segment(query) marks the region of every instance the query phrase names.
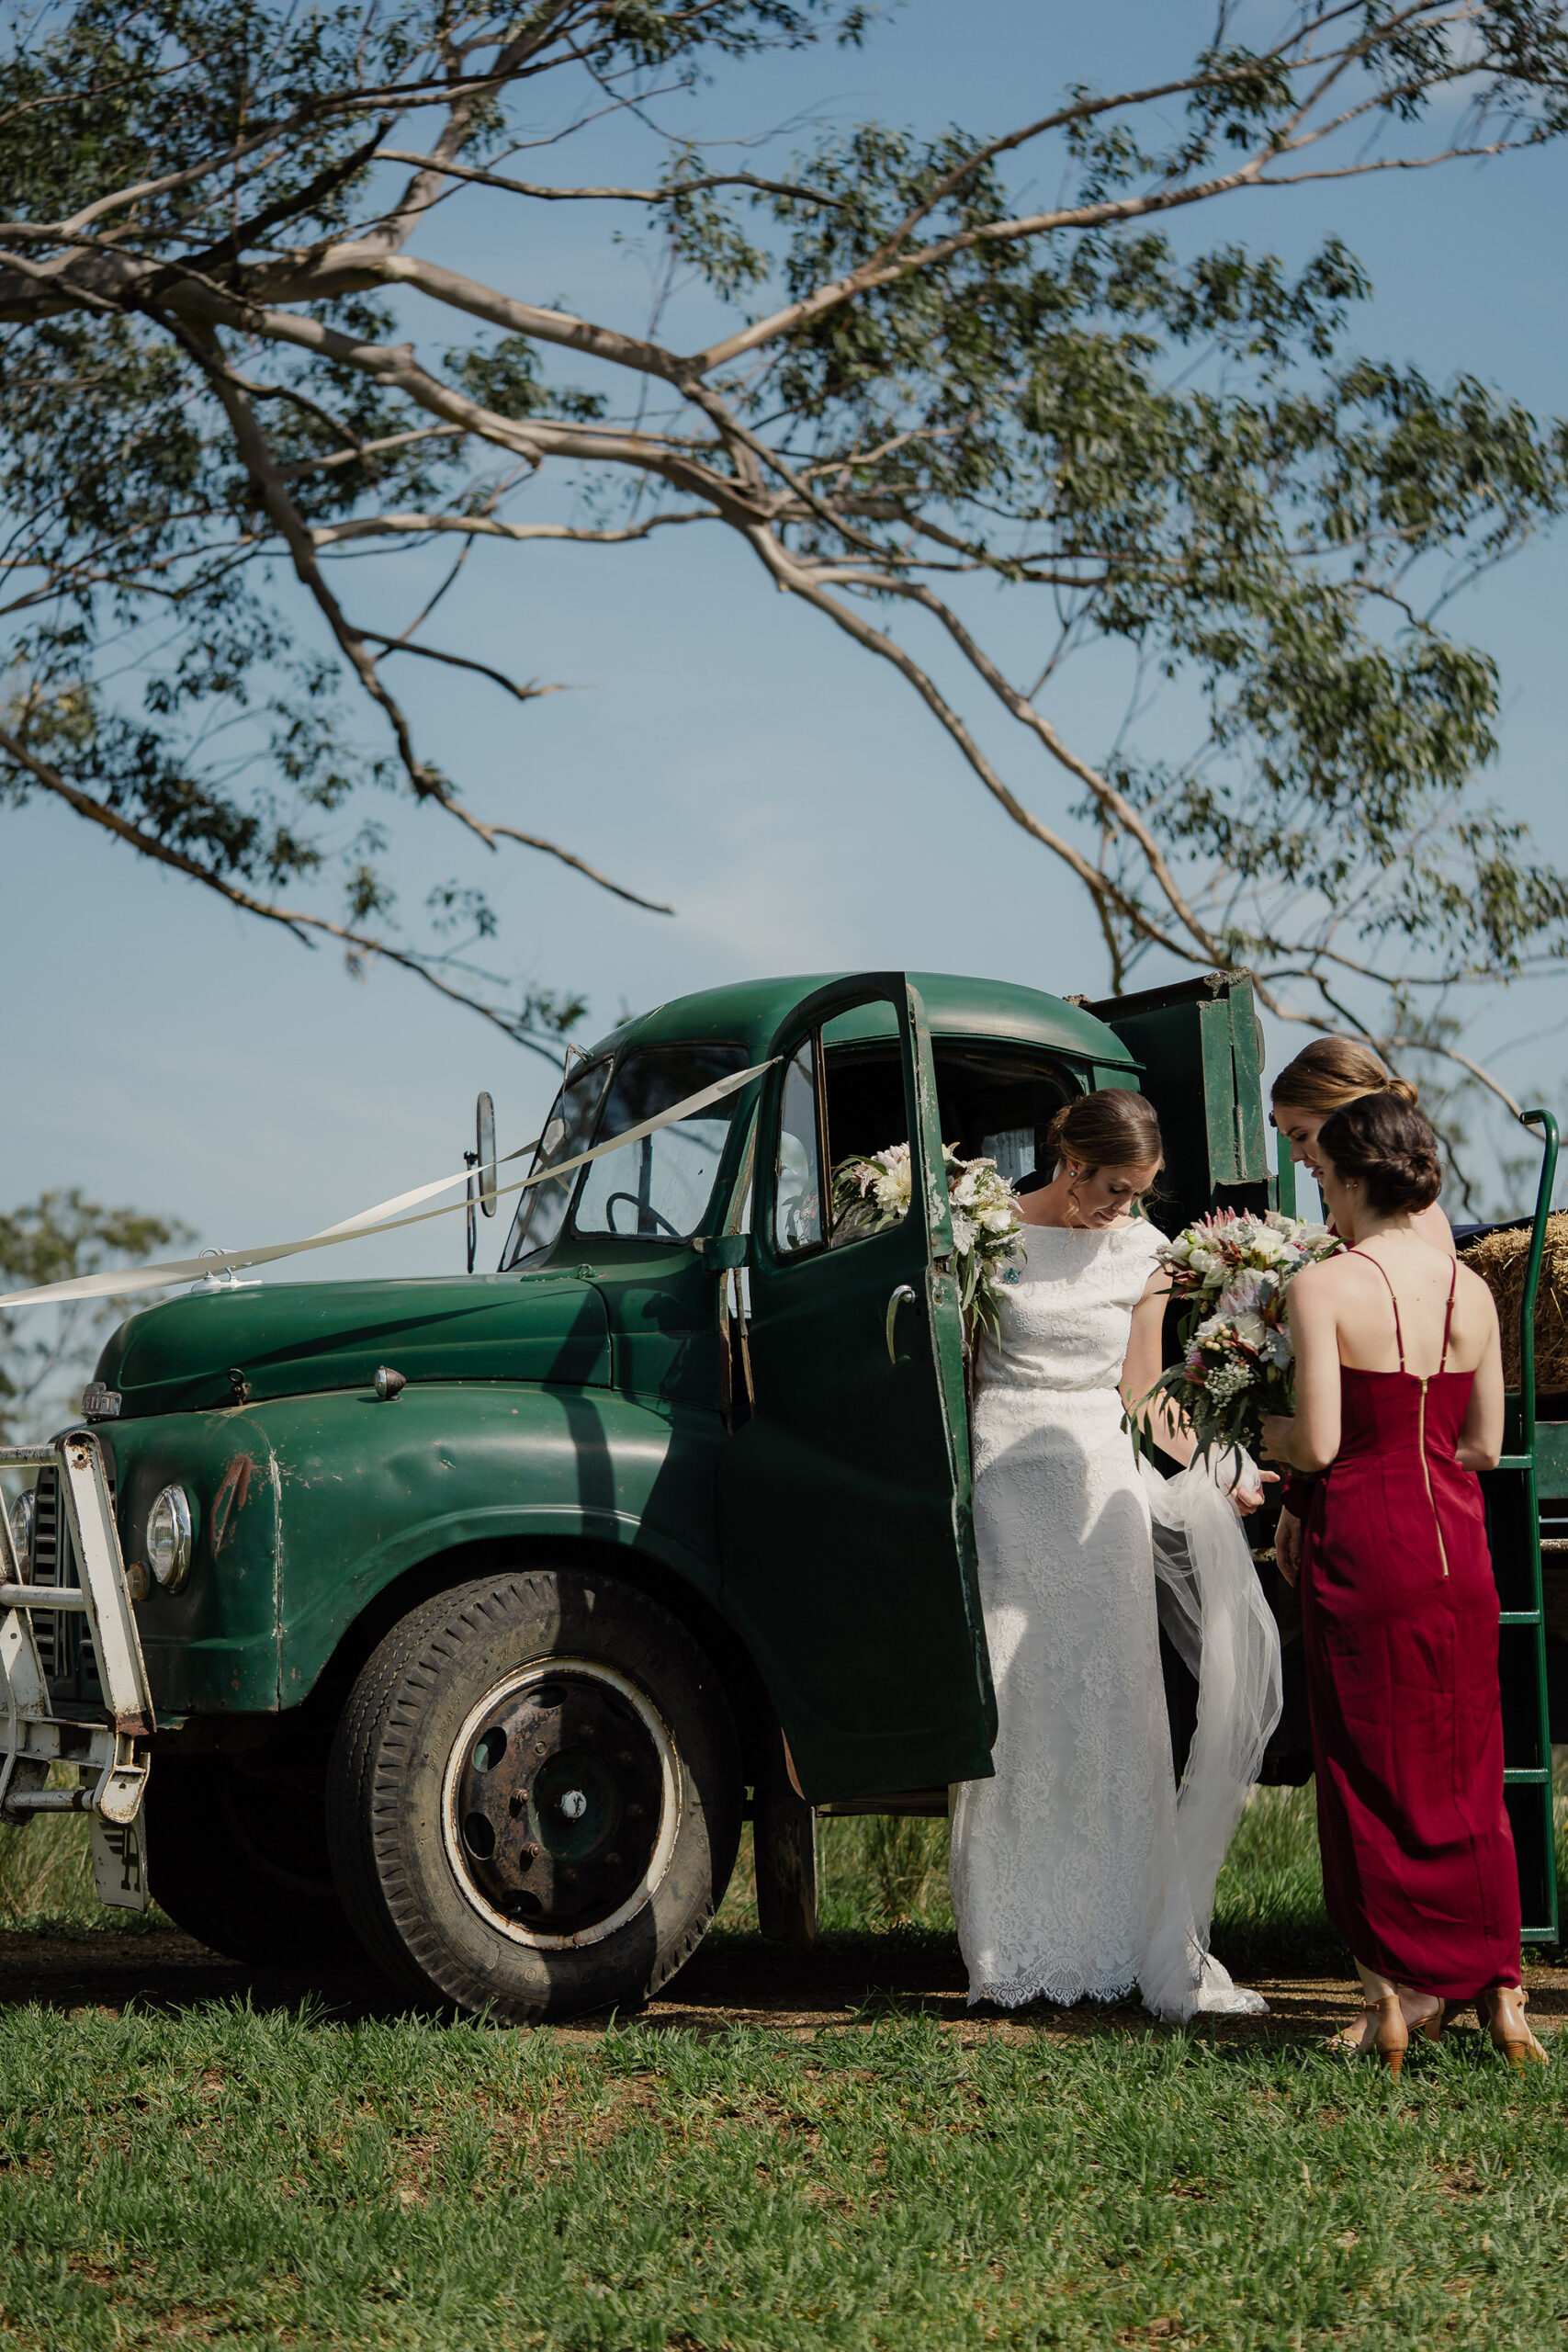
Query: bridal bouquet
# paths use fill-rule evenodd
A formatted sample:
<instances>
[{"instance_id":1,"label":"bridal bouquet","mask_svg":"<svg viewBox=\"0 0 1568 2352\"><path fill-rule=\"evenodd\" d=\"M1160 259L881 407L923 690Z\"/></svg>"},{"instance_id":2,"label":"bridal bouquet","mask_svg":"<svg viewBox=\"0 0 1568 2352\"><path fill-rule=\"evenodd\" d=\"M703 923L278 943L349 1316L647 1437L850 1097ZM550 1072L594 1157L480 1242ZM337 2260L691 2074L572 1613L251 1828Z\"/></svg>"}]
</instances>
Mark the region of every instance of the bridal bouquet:
<instances>
[{"instance_id":1,"label":"bridal bouquet","mask_svg":"<svg viewBox=\"0 0 1568 2352\"><path fill-rule=\"evenodd\" d=\"M1010 1184L990 1159L964 1159L953 1146L945 1146L944 1161L953 1240L953 1264L965 1321L996 1331L1001 1287L1018 1282L1017 1240L1024 1221ZM911 1195L911 1162L908 1144L901 1143L863 1159L847 1159L832 1169L831 1197L834 1240L876 1230L900 1220L908 1211Z\"/></svg>"},{"instance_id":2,"label":"bridal bouquet","mask_svg":"<svg viewBox=\"0 0 1568 2352\"><path fill-rule=\"evenodd\" d=\"M1293 1355L1285 1318L1285 1296L1290 1282L1303 1268L1337 1252L1343 1245L1325 1227L1270 1213L1265 1216L1222 1211L1185 1228L1159 1252L1176 1293L1190 1302L1180 1327L1184 1361L1164 1372L1152 1393L1164 1392L1191 1424L1201 1453L1258 1448L1264 1416L1292 1410Z\"/></svg>"}]
</instances>

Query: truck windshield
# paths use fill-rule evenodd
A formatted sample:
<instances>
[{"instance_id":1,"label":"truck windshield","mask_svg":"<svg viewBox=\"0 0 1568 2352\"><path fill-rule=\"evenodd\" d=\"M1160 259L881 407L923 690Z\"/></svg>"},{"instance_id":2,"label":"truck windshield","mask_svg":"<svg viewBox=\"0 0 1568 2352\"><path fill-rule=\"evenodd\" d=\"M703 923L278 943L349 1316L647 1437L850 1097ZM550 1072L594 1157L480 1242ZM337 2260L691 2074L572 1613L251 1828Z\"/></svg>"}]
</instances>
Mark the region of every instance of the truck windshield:
<instances>
[{"instance_id":1,"label":"truck windshield","mask_svg":"<svg viewBox=\"0 0 1568 2352\"><path fill-rule=\"evenodd\" d=\"M607 1057L580 1067L565 1084L553 1105L530 1170L531 1174L574 1158L588 1148L611 1071L611 1060ZM522 1193L501 1262L502 1272L548 1247L560 1232L580 1171L575 1170L558 1181L532 1186Z\"/></svg>"},{"instance_id":2,"label":"truck windshield","mask_svg":"<svg viewBox=\"0 0 1568 2352\"><path fill-rule=\"evenodd\" d=\"M684 1239L695 1230L711 1196L737 1097L730 1095L707 1109L593 1162L584 1170L570 1222L575 1234ZM637 1125L746 1066L741 1046L715 1045L646 1048L629 1055L617 1068L602 1124L604 1138Z\"/></svg>"},{"instance_id":3,"label":"truck windshield","mask_svg":"<svg viewBox=\"0 0 1568 2352\"><path fill-rule=\"evenodd\" d=\"M696 1229L712 1193L736 1098L728 1096L694 1118L682 1120L552 1182L525 1191L501 1261L503 1272L551 1247L568 1223L575 1235L685 1239ZM579 1156L596 1135L601 1142L633 1128L746 1065L744 1047L722 1044L644 1048L624 1057L605 1094L612 1066L602 1060L579 1069L557 1097L531 1173Z\"/></svg>"}]
</instances>

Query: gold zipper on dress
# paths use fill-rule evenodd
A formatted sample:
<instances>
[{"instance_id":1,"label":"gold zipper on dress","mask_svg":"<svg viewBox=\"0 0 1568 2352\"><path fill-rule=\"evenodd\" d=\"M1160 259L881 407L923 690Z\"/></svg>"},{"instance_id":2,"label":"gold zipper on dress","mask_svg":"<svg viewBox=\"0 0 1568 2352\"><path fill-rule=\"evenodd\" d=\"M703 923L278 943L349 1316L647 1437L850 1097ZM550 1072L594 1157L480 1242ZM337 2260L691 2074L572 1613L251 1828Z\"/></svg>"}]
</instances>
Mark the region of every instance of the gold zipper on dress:
<instances>
[{"instance_id":1,"label":"gold zipper on dress","mask_svg":"<svg viewBox=\"0 0 1568 2352\"><path fill-rule=\"evenodd\" d=\"M1431 1479L1429 1464L1425 1447L1425 1420L1428 1378L1420 1379L1420 1398L1418 1426L1418 1440L1423 1473L1429 1502L1433 1511L1435 1533L1441 1563L1442 1577L1449 1577L1449 1564Z\"/></svg>"}]
</instances>

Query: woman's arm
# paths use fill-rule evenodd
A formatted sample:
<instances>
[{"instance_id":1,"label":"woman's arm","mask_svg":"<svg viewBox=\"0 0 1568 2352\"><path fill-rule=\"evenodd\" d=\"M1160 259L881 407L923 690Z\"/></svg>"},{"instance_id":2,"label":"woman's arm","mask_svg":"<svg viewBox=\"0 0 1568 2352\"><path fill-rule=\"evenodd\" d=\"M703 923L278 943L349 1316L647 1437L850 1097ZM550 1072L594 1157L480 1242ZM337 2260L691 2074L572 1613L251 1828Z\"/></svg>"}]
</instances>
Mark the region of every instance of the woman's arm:
<instances>
[{"instance_id":1,"label":"woman's arm","mask_svg":"<svg viewBox=\"0 0 1568 2352\"><path fill-rule=\"evenodd\" d=\"M1327 1467L1337 1455L1341 1435L1340 1366L1335 1282L1331 1264L1303 1270L1290 1285L1285 1306L1296 1362L1294 1416L1270 1416L1263 1424L1269 1453L1299 1471L1315 1471Z\"/></svg>"},{"instance_id":2,"label":"woman's arm","mask_svg":"<svg viewBox=\"0 0 1568 2352\"><path fill-rule=\"evenodd\" d=\"M1153 1274L1134 1311L1120 1388L1124 1406L1161 1450L1184 1467L1191 1463L1198 1442L1189 1423L1164 1392L1135 1410L1158 1378L1163 1366L1163 1320L1170 1288L1169 1275L1161 1268ZM1260 1484L1232 1488L1232 1503L1243 1516L1257 1509L1264 1499Z\"/></svg>"},{"instance_id":3,"label":"woman's arm","mask_svg":"<svg viewBox=\"0 0 1568 2352\"><path fill-rule=\"evenodd\" d=\"M1163 1451L1185 1466L1191 1459L1195 1446L1194 1435L1165 1393L1144 1403L1163 1368L1163 1325L1167 1301L1170 1292L1170 1278L1163 1269L1156 1269L1134 1311L1127 1352L1119 1386L1123 1404L1138 1424Z\"/></svg>"},{"instance_id":4,"label":"woman's arm","mask_svg":"<svg viewBox=\"0 0 1568 2352\"><path fill-rule=\"evenodd\" d=\"M1471 1276L1482 1296L1475 1302L1487 1321L1488 1334L1474 1376L1469 1403L1456 1448L1456 1459L1463 1469L1477 1472L1495 1468L1501 1455L1505 1423L1505 1392L1500 1338L1495 1301L1488 1286L1478 1277Z\"/></svg>"}]
</instances>

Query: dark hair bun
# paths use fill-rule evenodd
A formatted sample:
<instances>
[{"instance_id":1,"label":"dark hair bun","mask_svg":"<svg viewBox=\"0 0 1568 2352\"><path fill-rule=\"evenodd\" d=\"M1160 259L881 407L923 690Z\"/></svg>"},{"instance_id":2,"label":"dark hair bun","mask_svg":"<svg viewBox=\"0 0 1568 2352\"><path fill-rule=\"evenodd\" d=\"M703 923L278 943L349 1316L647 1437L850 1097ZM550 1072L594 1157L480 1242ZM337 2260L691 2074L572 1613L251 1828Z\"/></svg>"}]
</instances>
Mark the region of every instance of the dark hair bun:
<instances>
[{"instance_id":1,"label":"dark hair bun","mask_svg":"<svg viewBox=\"0 0 1568 2352\"><path fill-rule=\"evenodd\" d=\"M1437 1137L1427 1119L1416 1107L1391 1089L1365 1095L1341 1107L1322 1123L1317 1146L1341 1179L1359 1179L1365 1183L1368 1205L1380 1216L1419 1212L1436 1202L1441 1190L1442 1168Z\"/></svg>"}]
</instances>

